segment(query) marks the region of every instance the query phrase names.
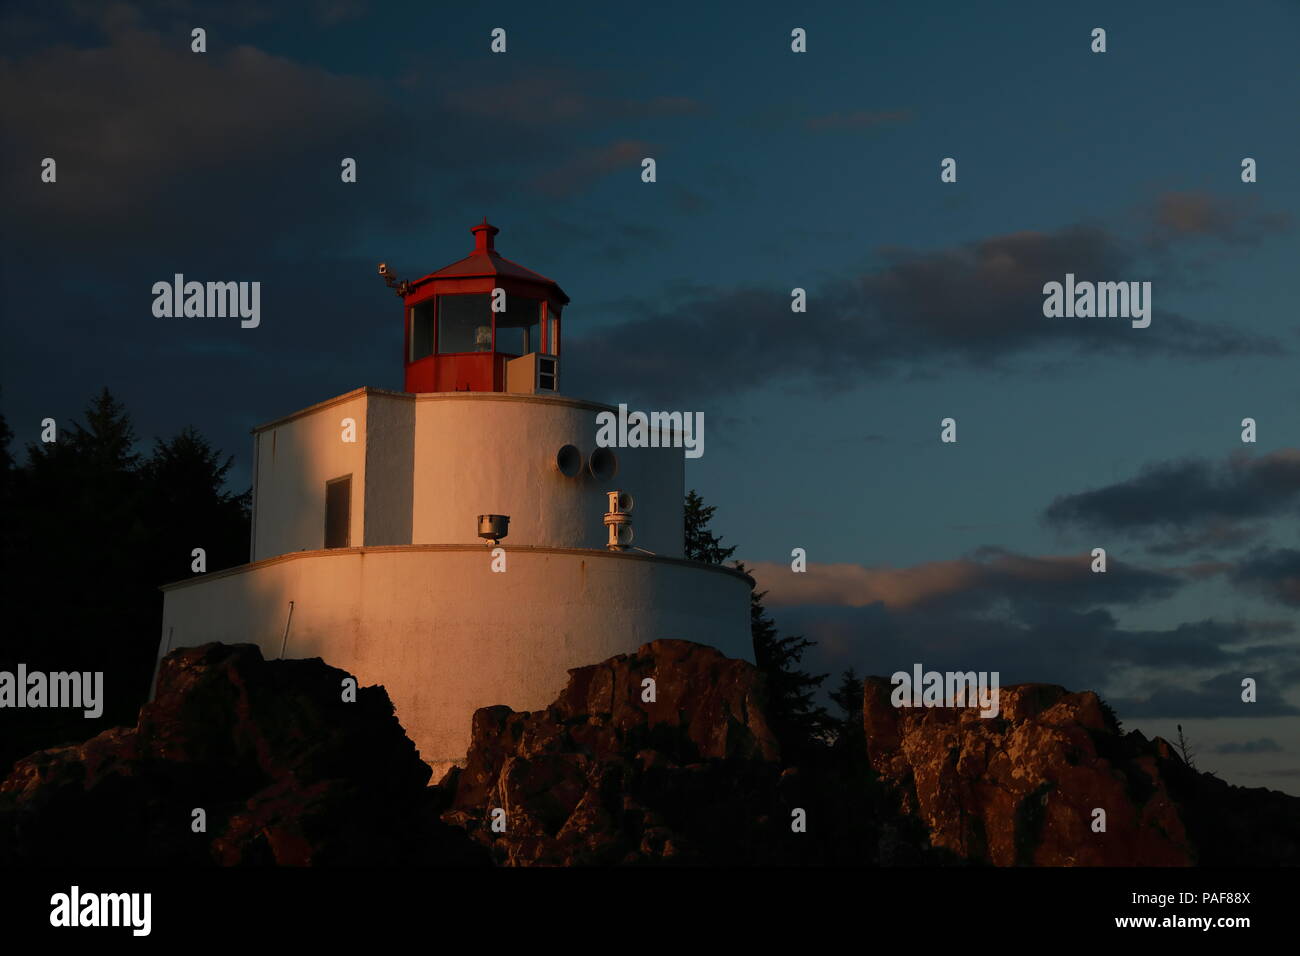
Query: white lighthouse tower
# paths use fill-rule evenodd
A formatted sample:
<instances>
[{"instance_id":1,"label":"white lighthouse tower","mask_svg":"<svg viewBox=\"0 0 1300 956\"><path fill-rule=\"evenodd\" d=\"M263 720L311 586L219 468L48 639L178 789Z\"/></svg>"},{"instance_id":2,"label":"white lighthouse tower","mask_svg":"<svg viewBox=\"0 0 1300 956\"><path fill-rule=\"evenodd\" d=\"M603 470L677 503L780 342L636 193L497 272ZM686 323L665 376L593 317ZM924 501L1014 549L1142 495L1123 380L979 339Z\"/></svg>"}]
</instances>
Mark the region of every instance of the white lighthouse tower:
<instances>
[{"instance_id":1,"label":"white lighthouse tower","mask_svg":"<svg viewBox=\"0 0 1300 956\"><path fill-rule=\"evenodd\" d=\"M403 298L405 392L362 387L254 429L254 505L250 564L166 585L160 653L213 641L258 643L266 657L319 658L355 674L363 685L384 684L408 734L437 773L465 757L474 709L500 703L519 709L541 709L563 688L569 668L590 664L662 637L692 640L750 660L749 579L737 571L683 559L684 459L680 441L662 440L656 448L597 448L596 415L612 407L561 395L561 313L570 300L555 282L501 257L494 248L497 229L484 222L472 230L477 244L470 256L416 281L400 282L383 266L380 271Z\"/></svg>"}]
</instances>

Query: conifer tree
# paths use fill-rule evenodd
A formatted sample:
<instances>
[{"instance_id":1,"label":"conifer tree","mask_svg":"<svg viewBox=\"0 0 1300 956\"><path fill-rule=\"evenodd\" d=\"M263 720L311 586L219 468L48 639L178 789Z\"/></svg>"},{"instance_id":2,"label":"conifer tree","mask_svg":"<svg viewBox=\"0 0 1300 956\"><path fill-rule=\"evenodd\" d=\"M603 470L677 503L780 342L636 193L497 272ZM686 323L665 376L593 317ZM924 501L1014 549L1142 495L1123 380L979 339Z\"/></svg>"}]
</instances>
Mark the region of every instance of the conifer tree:
<instances>
[{"instance_id":1,"label":"conifer tree","mask_svg":"<svg viewBox=\"0 0 1300 956\"><path fill-rule=\"evenodd\" d=\"M9 450L13 434L4 416L0 412L0 480L7 478L13 466L13 460Z\"/></svg>"},{"instance_id":2,"label":"conifer tree","mask_svg":"<svg viewBox=\"0 0 1300 956\"><path fill-rule=\"evenodd\" d=\"M139 456L135 451L136 438L133 424L123 405L114 398L105 386L84 413L85 425L73 422L68 440L72 448L82 456L84 463L111 473L123 473L132 471L139 463Z\"/></svg>"},{"instance_id":3,"label":"conifer tree","mask_svg":"<svg viewBox=\"0 0 1300 956\"><path fill-rule=\"evenodd\" d=\"M209 572L248 560L249 494L233 494L223 487L232 464L191 428L155 445L152 456L143 459L137 449L134 425L126 409L105 388L92 400L78 423L59 424L55 442L29 442L25 463L7 468L8 423L0 419L0 584L7 622L0 632L0 669L12 669L20 661L32 671L103 671L106 690L102 717L89 722L76 711L36 709L13 711L0 738L0 777L6 773L11 761L40 748L83 739L111 725L131 723L148 693L159 643L162 597L158 586L190 576L190 553L195 546L207 550Z\"/></svg>"},{"instance_id":4,"label":"conifer tree","mask_svg":"<svg viewBox=\"0 0 1300 956\"><path fill-rule=\"evenodd\" d=\"M833 730L833 722L823 707L814 703L814 696L827 675L813 675L798 668L804 652L816 643L799 636L781 637L772 619L768 617L762 599L766 593L751 589L750 602L751 634L756 665L766 678L768 697L768 715L773 730L787 755L795 759L808 755L825 743ZM693 489L685 499L685 550L687 558L721 565L736 551L735 547L721 547L721 537L714 534L708 526L717 506L707 506ZM748 573L743 563L737 561L732 564L743 573Z\"/></svg>"},{"instance_id":5,"label":"conifer tree","mask_svg":"<svg viewBox=\"0 0 1300 956\"><path fill-rule=\"evenodd\" d=\"M842 673L840 683L836 689L828 695L843 715L834 720L836 727L836 746L842 749L856 749L864 740L863 712L864 692L863 680L857 676L854 668L850 667Z\"/></svg>"},{"instance_id":6,"label":"conifer tree","mask_svg":"<svg viewBox=\"0 0 1300 956\"><path fill-rule=\"evenodd\" d=\"M716 510L716 506L706 506L700 496L693 489L688 492L685 503L685 535L684 546L685 556L689 559L716 565L723 564L736 551L735 547L722 548L721 537L713 534L708 526Z\"/></svg>"},{"instance_id":7,"label":"conifer tree","mask_svg":"<svg viewBox=\"0 0 1300 956\"><path fill-rule=\"evenodd\" d=\"M762 599L768 592L755 589L751 590L750 610L752 639L756 666L766 677L769 701L769 719L785 753L796 760L810 755L825 744L833 731L833 723L825 709L814 702L814 696L828 675L814 675L797 667L805 652L817 643L798 635L781 637L775 623L767 614ZM734 567L748 574L742 562L735 562Z\"/></svg>"}]
</instances>

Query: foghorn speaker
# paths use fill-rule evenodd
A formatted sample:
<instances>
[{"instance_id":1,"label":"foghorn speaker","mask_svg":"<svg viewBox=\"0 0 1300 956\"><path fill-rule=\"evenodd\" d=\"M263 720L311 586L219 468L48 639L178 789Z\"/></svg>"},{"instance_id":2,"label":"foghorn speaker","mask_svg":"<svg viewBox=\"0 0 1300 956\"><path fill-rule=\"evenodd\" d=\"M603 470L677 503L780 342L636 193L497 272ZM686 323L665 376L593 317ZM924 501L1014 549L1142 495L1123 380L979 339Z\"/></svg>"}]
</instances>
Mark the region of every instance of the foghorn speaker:
<instances>
[{"instance_id":1,"label":"foghorn speaker","mask_svg":"<svg viewBox=\"0 0 1300 956\"><path fill-rule=\"evenodd\" d=\"M634 500L630 493L623 491L612 491L607 493L608 497L608 509L610 513L625 514L629 514L633 512Z\"/></svg>"},{"instance_id":2,"label":"foghorn speaker","mask_svg":"<svg viewBox=\"0 0 1300 956\"><path fill-rule=\"evenodd\" d=\"M578 448L571 444L564 444L556 454L555 464L560 473L567 477L575 477L581 472L583 462L581 453Z\"/></svg>"},{"instance_id":3,"label":"foghorn speaker","mask_svg":"<svg viewBox=\"0 0 1300 956\"><path fill-rule=\"evenodd\" d=\"M478 536L491 541L495 541L507 537L509 524L509 516L494 514L478 515Z\"/></svg>"},{"instance_id":4,"label":"foghorn speaker","mask_svg":"<svg viewBox=\"0 0 1300 956\"><path fill-rule=\"evenodd\" d=\"M634 538L634 533L632 525L622 525L616 527L617 545L626 547L631 545Z\"/></svg>"},{"instance_id":5,"label":"foghorn speaker","mask_svg":"<svg viewBox=\"0 0 1300 956\"><path fill-rule=\"evenodd\" d=\"M598 480L604 481L616 476L618 469L617 457L611 449L601 447L592 452L588 465L591 475Z\"/></svg>"}]
</instances>

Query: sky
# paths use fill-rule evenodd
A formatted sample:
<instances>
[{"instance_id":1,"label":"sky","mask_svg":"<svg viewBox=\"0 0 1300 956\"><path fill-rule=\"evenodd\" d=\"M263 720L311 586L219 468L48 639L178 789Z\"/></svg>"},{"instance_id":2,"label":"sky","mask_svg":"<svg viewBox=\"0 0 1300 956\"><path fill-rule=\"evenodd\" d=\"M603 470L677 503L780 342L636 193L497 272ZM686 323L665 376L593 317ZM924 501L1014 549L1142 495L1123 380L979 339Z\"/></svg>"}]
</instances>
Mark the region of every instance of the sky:
<instances>
[{"instance_id":1,"label":"sky","mask_svg":"<svg viewBox=\"0 0 1300 956\"><path fill-rule=\"evenodd\" d=\"M755 572L779 627L817 642L803 663L820 673L969 668L1100 692L1130 729L1172 738L1181 722L1202 767L1238 784L1300 792L1300 322L1290 287L1300 255L1299 5L1292 2L1036 4L495 4L489 7L335 2L173 3L8 3L0 14L1 316L0 405L21 446L37 439L41 418L72 421L105 384L129 407L144 440L194 426L236 458L232 484L248 487L252 427L361 385L401 388L402 308L374 271L385 260L403 277L424 275L470 252L470 226L488 216L502 254L559 282L567 293L563 391L638 408L705 412L706 454L687 463L687 482L718 508L712 525ZM261 323L154 317L152 285L179 272L192 279L262 282ZM1044 317L1042 286L1070 274L1089 281L1151 281L1152 320ZM357 182L340 181L342 158L357 160ZM940 442L940 421L955 418L957 442ZM41 182L43 158L57 159L57 182ZM792 289L807 290L807 312L791 312ZM792 549L806 549L808 572L791 571ZM191 52L193 28L206 29L207 52ZM506 30L506 52L490 52L491 30ZM807 53L791 51L792 29L806 30ZM1105 575L1089 568L1096 547L1107 550ZM1244 677L1259 685L1255 703L1240 700ZM656 159L656 182L642 182L642 158ZM1244 157L1256 160L1257 182L1241 181ZM1241 441L1245 417L1256 419L1257 442ZM1091 51L1096 27L1106 29L1106 52ZM956 182L940 180L947 157L956 159Z\"/></svg>"}]
</instances>

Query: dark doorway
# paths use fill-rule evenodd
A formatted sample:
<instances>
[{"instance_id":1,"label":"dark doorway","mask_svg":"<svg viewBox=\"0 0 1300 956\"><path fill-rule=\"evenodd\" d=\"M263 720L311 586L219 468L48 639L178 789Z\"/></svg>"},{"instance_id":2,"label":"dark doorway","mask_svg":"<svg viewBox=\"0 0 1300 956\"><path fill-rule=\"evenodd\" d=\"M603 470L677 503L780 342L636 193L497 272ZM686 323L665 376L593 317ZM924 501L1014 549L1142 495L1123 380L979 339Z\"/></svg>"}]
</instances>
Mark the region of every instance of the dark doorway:
<instances>
[{"instance_id":1,"label":"dark doorway","mask_svg":"<svg viewBox=\"0 0 1300 956\"><path fill-rule=\"evenodd\" d=\"M326 481L326 504L324 548L345 548L350 546L351 475Z\"/></svg>"}]
</instances>

